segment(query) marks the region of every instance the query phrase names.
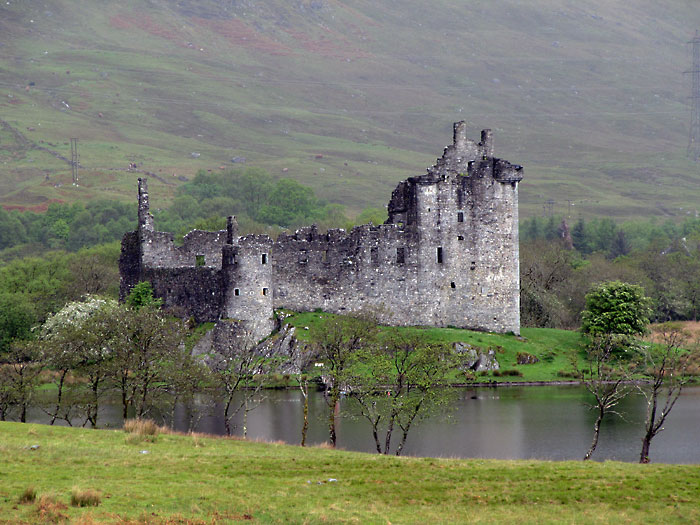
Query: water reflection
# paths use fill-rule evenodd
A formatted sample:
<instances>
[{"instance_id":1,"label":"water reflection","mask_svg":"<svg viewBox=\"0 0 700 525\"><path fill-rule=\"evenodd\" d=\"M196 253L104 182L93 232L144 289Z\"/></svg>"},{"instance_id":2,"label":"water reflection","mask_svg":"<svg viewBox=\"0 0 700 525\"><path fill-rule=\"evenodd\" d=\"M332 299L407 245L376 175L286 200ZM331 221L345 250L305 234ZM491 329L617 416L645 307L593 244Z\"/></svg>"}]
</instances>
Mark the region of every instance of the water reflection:
<instances>
[{"instance_id":1,"label":"water reflection","mask_svg":"<svg viewBox=\"0 0 700 525\"><path fill-rule=\"evenodd\" d=\"M405 455L444 457L520 459L534 458L554 460L581 459L590 445L595 413L586 407L590 397L583 388L571 386L547 386L543 387L508 387L463 389L451 412L417 423L411 431L405 449ZM700 432L700 386L685 389L667 421L666 430L652 441L651 458L653 462L680 463L700 463L700 445L696 437ZM248 414L248 438L300 443L304 401L299 390L269 391L259 406ZM646 406L643 396L633 395L624 400L619 408L625 418L609 417L603 423L598 448L593 456L595 460L611 459L637 462L641 445L642 426ZM370 452L376 451L368 423L362 419L342 418L338 430L338 445L346 449ZM309 399L310 426L307 437L307 444L327 442L326 404L322 394L313 392ZM219 407L209 407L202 401L195 409L196 430L209 433L225 434L224 424ZM100 414L101 426L121 426L121 406L115 404L104 406ZM175 425L178 430L187 430L189 419L188 410L180 405L175 413ZM30 421L47 422L46 415L38 409L29 413ZM243 419L241 413L232 420L237 433L242 434ZM342 407L345 413L349 400L342 400Z\"/></svg>"}]
</instances>

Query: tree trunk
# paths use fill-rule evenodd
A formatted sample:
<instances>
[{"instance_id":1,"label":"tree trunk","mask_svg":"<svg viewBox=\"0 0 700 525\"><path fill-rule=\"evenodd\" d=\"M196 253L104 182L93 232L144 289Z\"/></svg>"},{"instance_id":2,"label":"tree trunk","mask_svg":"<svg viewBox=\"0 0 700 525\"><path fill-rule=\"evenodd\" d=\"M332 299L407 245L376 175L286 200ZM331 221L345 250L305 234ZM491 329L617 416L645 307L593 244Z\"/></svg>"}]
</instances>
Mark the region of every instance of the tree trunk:
<instances>
[{"instance_id":1,"label":"tree trunk","mask_svg":"<svg viewBox=\"0 0 700 525\"><path fill-rule=\"evenodd\" d=\"M60 410L61 401L62 399L63 389L65 378L69 370L63 370L61 374L58 388L57 397L57 401L54 413L52 414L52 418L49 425L54 425L55 421L58 417L58 414Z\"/></svg>"},{"instance_id":2,"label":"tree trunk","mask_svg":"<svg viewBox=\"0 0 700 525\"><path fill-rule=\"evenodd\" d=\"M601 407L599 407L599 413L594 426L594 433L593 440L589 449L583 459L584 461L589 460L596 448L598 442L601 423L604 415L604 409Z\"/></svg>"},{"instance_id":3,"label":"tree trunk","mask_svg":"<svg viewBox=\"0 0 700 525\"><path fill-rule=\"evenodd\" d=\"M309 423L308 416L309 405L308 400L308 380L304 380L303 385L300 381L300 387L304 398L303 417L302 435L301 444L302 447L305 447L305 445Z\"/></svg>"},{"instance_id":4,"label":"tree trunk","mask_svg":"<svg viewBox=\"0 0 700 525\"><path fill-rule=\"evenodd\" d=\"M225 405L224 414L224 418L225 428L227 436L231 436L232 435L232 431L230 423L230 418L229 414L230 406L232 402L232 398L233 397L229 396Z\"/></svg>"},{"instance_id":5,"label":"tree trunk","mask_svg":"<svg viewBox=\"0 0 700 525\"><path fill-rule=\"evenodd\" d=\"M642 441L642 446L639 463L644 464L650 463L649 454L650 445L651 441L651 437L649 433L646 433Z\"/></svg>"},{"instance_id":6,"label":"tree trunk","mask_svg":"<svg viewBox=\"0 0 700 525\"><path fill-rule=\"evenodd\" d=\"M330 444L332 448L336 448L337 439L336 426L336 412L339 406L339 399L340 395L338 387L333 386L331 389L331 396L329 406L329 438Z\"/></svg>"}]
</instances>

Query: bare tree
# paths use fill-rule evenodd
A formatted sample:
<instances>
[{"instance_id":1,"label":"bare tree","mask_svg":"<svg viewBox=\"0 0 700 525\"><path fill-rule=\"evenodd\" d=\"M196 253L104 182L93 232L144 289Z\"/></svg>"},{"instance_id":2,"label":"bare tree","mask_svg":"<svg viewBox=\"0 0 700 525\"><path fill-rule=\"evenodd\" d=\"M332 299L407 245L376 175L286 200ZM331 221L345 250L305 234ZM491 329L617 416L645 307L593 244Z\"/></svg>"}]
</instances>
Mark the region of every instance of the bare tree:
<instances>
[{"instance_id":1,"label":"bare tree","mask_svg":"<svg viewBox=\"0 0 700 525\"><path fill-rule=\"evenodd\" d=\"M639 387L647 402L647 410L645 424L645 431L642 441L642 447L640 455L640 463L650 463L649 452L651 443L654 437L660 433L667 418L679 397L684 386L689 380L684 374L692 356L697 353L697 344L692 350L687 348L688 334L676 323L665 323L655 327L653 331L661 338L663 344L650 344L642 348L642 374L648 378L650 383Z\"/></svg>"},{"instance_id":2,"label":"bare tree","mask_svg":"<svg viewBox=\"0 0 700 525\"><path fill-rule=\"evenodd\" d=\"M256 408L262 400L260 393L265 384L265 380L273 365L272 360L259 352L253 336L254 330L247 330L239 325L239 331L224 345L220 345L218 350L210 357L215 385L223 399L223 414L226 433L230 436L233 432L232 419L243 410L243 436L247 437L247 421L248 413Z\"/></svg>"},{"instance_id":3,"label":"bare tree","mask_svg":"<svg viewBox=\"0 0 700 525\"><path fill-rule=\"evenodd\" d=\"M574 367L587 390L594 398L594 402L589 407L597 412L592 442L583 460L589 460L597 447L602 421L607 414L618 414L614 408L631 392L625 381L628 377L625 369L615 357L616 339L613 334L603 334L594 337L586 349L586 366L579 370L576 356L572 359Z\"/></svg>"}]
</instances>

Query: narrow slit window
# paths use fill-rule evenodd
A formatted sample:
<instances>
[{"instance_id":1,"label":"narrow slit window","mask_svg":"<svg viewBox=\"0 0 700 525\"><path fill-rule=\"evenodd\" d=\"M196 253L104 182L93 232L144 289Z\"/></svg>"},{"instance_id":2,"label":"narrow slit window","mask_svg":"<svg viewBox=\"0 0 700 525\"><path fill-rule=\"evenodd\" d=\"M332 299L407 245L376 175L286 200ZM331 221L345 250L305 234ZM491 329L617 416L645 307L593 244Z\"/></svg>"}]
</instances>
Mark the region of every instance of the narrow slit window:
<instances>
[{"instance_id":1,"label":"narrow slit window","mask_svg":"<svg viewBox=\"0 0 700 525\"><path fill-rule=\"evenodd\" d=\"M441 247L437 247L437 251L436 254L437 258L437 262L438 264L442 264L443 262L443 248Z\"/></svg>"},{"instance_id":2,"label":"narrow slit window","mask_svg":"<svg viewBox=\"0 0 700 525\"><path fill-rule=\"evenodd\" d=\"M205 256L203 255L196 255L196 266L204 266L205 264Z\"/></svg>"},{"instance_id":3,"label":"narrow slit window","mask_svg":"<svg viewBox=\"0 0 700 525\"><path fill-rule=\"evenodd\" d=\"M461 223L464 222L464 213L462 212L458 212L457 217L457 222Z\"/></svg>"},{"instance_id":4,"label":"narrow slit window","mask_svg":"<svg viewBox=\"0 0 700 525\"><path fill-rule=\"evenodd\" d=\"M268 288L263 288L262 290L262 294L263 296L267 296L268 294Z\"/></svg>"},{"instance_id":5,"label":"narrow slit window","mask_svg":"<svg viewBox=\"0 0 700 525\"><path fill-rule=\"evenodd\" d=\"M451 288L454 289L456 288L456 286L455 282L451 282L450 285Z\"/></svg>"},{"instance_id":6,"label":"narrow slit window","mask_svg":"<svg viewBox=\"0 0 700 525\"><path fill-rule=\"evenodd\" d=\"M263 265L267 264L268 260L268 255L265 253L263 253L261 257L261 261L262 265Z\"/></svg>"},{"instance_id":7,"label":"narrow slit window","mask_svg":"<svg viewBox=\"0 0 700 525\"><path fill-rule=\"evenodd\" d=\"M240 296L240 289L236 288L234 290L234 296Z\"/></svg>"},{"instance_id":8,"label":"narrow slit window","mask_svg":"<svg viewBox=\"0 0 700 525\"><path fill-rule=\"evenodd\" d=\"M404 264L405 262L405 248L403 247L398 247L397 250L397 264Z\"/></svg>"}]
</instances>

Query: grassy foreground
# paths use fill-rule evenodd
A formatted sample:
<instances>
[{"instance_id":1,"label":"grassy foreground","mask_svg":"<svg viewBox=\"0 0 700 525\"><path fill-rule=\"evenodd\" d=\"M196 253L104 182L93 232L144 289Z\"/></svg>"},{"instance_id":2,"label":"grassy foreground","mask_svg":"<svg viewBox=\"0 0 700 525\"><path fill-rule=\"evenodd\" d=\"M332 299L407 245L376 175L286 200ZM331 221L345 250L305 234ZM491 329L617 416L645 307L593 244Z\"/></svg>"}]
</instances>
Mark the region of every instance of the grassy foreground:
<instances>
[{"instance_id":1,"label":"grassy foreground","mask_svg":"<svg viewBox=\"0 0 700 525\"><path fill-rule=\"evenodd\" d=\"M570 522L585 523L638 522L695 523L700 520L700 466L646 465L617 463L469 460L385 457L359 453L193 436L159 435L154 442L135 440L121 431L74 429L14 423L0 423L0 523L31 523L67 520L78 523L227 523L244 520L265 523L457 523ZM100 494L100 505L82 508L70 506L71 491L92 489ZM20 495L32 485L38 494L35 503L19 503ZM52 494L54 503L43 497Z\"/></svg>"}]
</instances>

